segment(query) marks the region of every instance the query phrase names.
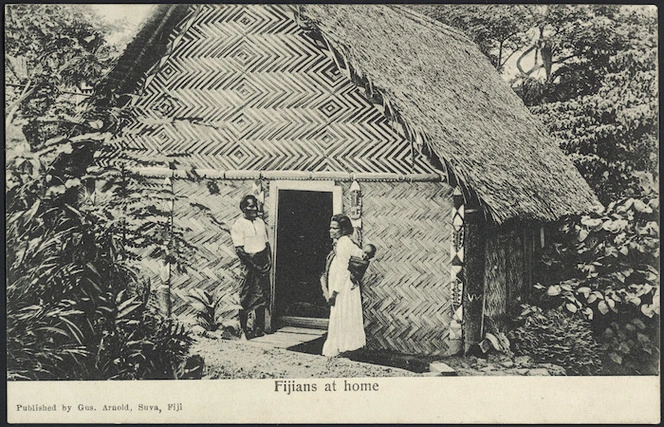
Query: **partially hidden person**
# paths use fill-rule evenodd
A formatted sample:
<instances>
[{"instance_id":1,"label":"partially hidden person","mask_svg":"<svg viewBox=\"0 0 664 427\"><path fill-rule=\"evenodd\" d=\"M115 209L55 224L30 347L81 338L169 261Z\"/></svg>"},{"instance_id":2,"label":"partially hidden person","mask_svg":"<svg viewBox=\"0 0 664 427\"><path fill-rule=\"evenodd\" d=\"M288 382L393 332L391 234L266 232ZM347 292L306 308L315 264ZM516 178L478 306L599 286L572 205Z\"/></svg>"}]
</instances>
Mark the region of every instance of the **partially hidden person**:
<instances>
[{"instance_id":1,"label":"partially hidden person","mask_svg":"<svg viewBox=\"0 0 664 427\"><path fill-rule=\"evenodd\" d=\"M240 303L242 308L239 312L239 317L241 329L241 339L246 340L249 335L247 327L249 313L255 312L254 336L262 336L265 332L265 319L269 298L269 273L272 263L270 246L268 241L266 224L258 215L258 202L256 197L252 195L246 195L241 199L239 207L243 215L237 219L231 229L231 236L236 253L243 266L243 274L240 281Z\"/></svg>"},{"instance_id":2,"label":"partially hidden person","mask_svg":"<svg viewBox=\"0 0 664 427\"><path fill-rule=\"evenodd\" d=\"M353 229L350 219L346 215L336 214L331 218L329 231L330 237L333 241L333 251L328 257L325 274L321 281L324 294L330 306L330 314L327 338L323 347L322 354L329 357L337 356L341 353L357 350L365 346L366 340L364 328L360 288L352 282L349 267L349 259L353 256L362 258L366 254L350 239Z\"/></svg>"}]
</instances>

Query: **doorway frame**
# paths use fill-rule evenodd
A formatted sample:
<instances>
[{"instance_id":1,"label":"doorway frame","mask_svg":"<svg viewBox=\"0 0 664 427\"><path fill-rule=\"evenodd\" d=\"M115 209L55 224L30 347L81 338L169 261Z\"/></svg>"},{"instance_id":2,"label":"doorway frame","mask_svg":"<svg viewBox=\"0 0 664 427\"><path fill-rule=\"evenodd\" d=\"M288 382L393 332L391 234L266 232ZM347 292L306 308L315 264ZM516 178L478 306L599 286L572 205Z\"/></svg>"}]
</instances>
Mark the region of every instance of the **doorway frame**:
<instances>
[{"instance_id":1,"label":"doorway frame","mask_svg":"<svg viewBox=\"0 0 664 427\"><path fill-rule=\"evenodd\" d=\"M269 226L269 236L271 243L273 266L270 272L270 291L269 312L265 315L266 329L274 331L276 327L282 325L276 325L276 321L277 317L274 312L275 308L276 278L276 258L278 245L277 236L278 221L279 193L280 190L288 190L332 193L333 199L333 215L339 213L343 213L343 198L342 187L331 180L327 181L306 181L284 180L270 181L267 206L272 219ZM290 325L317 328L327 328L327 319L317 319L302 317L288 317L287 320Z\"/></svg>"}]
</instances>

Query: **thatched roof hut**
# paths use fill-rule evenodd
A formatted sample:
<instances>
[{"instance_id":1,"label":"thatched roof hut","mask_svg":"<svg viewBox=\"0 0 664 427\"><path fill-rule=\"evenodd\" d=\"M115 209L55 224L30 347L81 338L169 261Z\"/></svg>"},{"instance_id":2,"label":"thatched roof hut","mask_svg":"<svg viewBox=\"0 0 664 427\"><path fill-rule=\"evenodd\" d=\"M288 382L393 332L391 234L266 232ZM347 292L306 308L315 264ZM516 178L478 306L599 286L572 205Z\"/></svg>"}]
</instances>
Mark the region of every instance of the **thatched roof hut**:
<instances>
[{"instance_id":1,"label":"thatched roof hut","mask_svg":"<svg viewBox=\"0 0 664 427\"><path fill-rule=\"evenodd\" d=\"M175 278L177 288L231 286L241 273L228 234L216 225L236 218L238 199L248 191L264 196L275 266L272 278L272 316L277 324L296 320L307 325L322 323L319 275L329 245L326 222L331 214L343 211L357 216L362 234L381 249L364 282L365 327L370 346L431 354L458 350L462 322L465 337L475 342L482 329L469 320L501 316L529 284L542 223L589 209L599 202L576 169L473 43L459 32L399 5L158 5L100 88L98 94L123 93L134 109L118 139L118 145L158 156L192 152L179 169L149 173L169 176L177 193L190 195L194 203L210 204L218 220L208 223L185 204L172 209L190 239L206 249L199 273ZM224 184L202 185L200 177ZM199 181L187 178L193 168Z\"/></svg>"}]
</instances>

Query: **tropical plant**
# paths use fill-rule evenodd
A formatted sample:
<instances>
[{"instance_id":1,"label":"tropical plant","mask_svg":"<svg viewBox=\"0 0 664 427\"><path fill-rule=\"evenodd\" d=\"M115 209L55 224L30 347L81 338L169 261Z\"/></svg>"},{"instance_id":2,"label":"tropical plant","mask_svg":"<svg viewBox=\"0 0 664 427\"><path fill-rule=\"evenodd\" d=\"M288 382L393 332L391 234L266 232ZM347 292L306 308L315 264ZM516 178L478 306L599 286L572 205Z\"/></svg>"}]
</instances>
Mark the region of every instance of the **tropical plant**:
<instances>
[{"instance_id":1,"label":"tropical plant","mask_svg":"<svg viewBox=\"0 0 664 427\"><path fill-rule=\"evenodd\" d=\"M236 336L239 331L239 327L238 312L241 308L236 292L228 291L216 296L212 293L200 288L193 288L188 292L189 304L195 311L198 325L207 331L214 332L220 329L229 330Z\"/></svg>"},{"instance_id":2,"label":"tropical plant","mask_svg":"<svg viewBox=\"0 0 664 427\"><path fill-rule=\"evenodd\" d=\"M10 285L7 289L7 300L11 299L13 303L7 305L6 316L7 339L6 343L7 355L7 379L11 380L64 378L68 377L62 366L76 366L85 358L89 356L87 349L76 341L72 334L72 326L76 318L80 313L71 300L61 301L55 304L34 304L31 299L25 298L26 294L19 291L17 286Z\"/></svg>"},{"instance_id":3,"label":"tropical plant","mask_svg":"<svg viewBox=\"0 0 664 427\"><path fill-rule=\"evenodd\" d=\"M601 369L600 349L586 320L558 309L545 310L536 306L524 305L522 313L517 319L522 325L510 331L508 335L513 348L516 355L527 355L533 358L536 362L545 363L552 363L564 367L569 374L576 375L590 375L597 374Z\"/></svg>"},{"instance_id":4,"label":"tropical plant","mask_svg":"<svg viewBox=\"0 0 664 427\"><path fill-rule=\"evenodd\" d=\"M62 164L62 158L73 151L70 144L55 148L58 153L50 164L44 164L38 154L28 153L8 159L7 178L7 282L8 364L10 377L15 373L21 377L69 377L78 373L84 356L90 355L86 332L94 330L93 326L85 321L87 308L96 306L102 293L97 267L111 271L111 279L106 285L111 288L117 280L122 280L129 272L118 265L104 265L99 248L93 246L94 238L90 225L74 206L78 184L75 179L64 179L56 173L56 165Z\"/></svg>"},{"instance_id":5,"label":"tropical plant","mask_svg":"<svg viewBox=\"0 0 664 427\"><path fill-rule=\"evenodd\" d=\"M107 335L108 341L106 345L113 351L105 351L105 362L113 365L114 375L109 378L126 379L177 379L183 376L187 355L193 339L185 326L171 319L161 316L155 307L149 308L142 303L136 305L135 316L125 315L121 317L118 313L112 334ZM127 300L122 304L128 308L134 303Z\"/></svg>"},{"instance_id":6,"label":"tropical plant","mask_svg":"<svg viewBox=\"0 0 664 427\"><path fill-rule=\"evenodd\" d=\"M197 288L193 288L189 290L190 306L195 310L197 322L199 326L208 331L214 332L221 326L221 322L218 319L218 313L221 301L221 297L217 297L203 289Z\"/></svg>"},{"instance_id":7,"label":"tropical plant","mask_svg":"<svg viewBox=\"0 0 664 427\"><path fill-rule=\"evenodd\" d=\"M536 285L539 290L539 304L545 306L562 306L571 313L580 313L590 321L597 338L607 352L605 363L610 373L650 374L658 372L660 303L659 248L659 199L652 193L650 197L628 198L612 203L604 210L585 215L577 220L570 218L562 228L562 233L555 238L544 259L547 274L566 278L549 285Z\"/></svg>"},{"instance_id":8,"label":"tropical plant","mask_svg":"<svg viewBox=\"0 0 664 427\"><path fill-rule=\"evenodd\" d=\"M108 142L111 131L116 130L124 114L121 107L102 102L80 103L66 94L66 89L83 83L93 85L110 64L102 32L78 6L50 5L10 5L6 33L7 65L19 90L9 95L10 108L6 117L7 131L6 213L7 223L7 333L8 379L173 378L183 372L182 363L191 340L187 331L159 313L152 303L150 284L142 279L137 263L140 249L147 250L155 257L176 265L183 231L174 228L172 205L164 207L162 202L174 200L172 185L150 198L125 174L94 166L95 157ZM119 175L119 179L99 182L99 178Z\"/></svg>"}]
</instances>

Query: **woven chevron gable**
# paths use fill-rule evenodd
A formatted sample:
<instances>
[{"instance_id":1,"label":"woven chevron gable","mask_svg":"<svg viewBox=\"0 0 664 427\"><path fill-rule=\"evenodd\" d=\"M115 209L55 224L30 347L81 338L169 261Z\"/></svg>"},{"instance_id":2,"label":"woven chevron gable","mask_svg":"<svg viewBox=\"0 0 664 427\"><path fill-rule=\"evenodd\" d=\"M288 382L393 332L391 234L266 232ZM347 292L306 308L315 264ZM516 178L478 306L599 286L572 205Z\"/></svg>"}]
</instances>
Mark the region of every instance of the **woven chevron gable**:
<instances>
[{"instance_id":1,"label":"woven chevron gable","mask_svg":"<svg viewBox=\"0 0 664 427\"><path fill-rule=\"evenodd\" d=\"M118 139L117 144L151 154L188 154L179 158L182 167L224 170L371 172L408 174L434 172L432 167L390 123L381 111L364 96L363 92L336 64L326 46L297 24L288 7L272 5L200 5L191 8L190 14L171 34L172 43L166 54L146 76L142 93L133 104L133 116Z\"/></svg>"}]
</instances>

